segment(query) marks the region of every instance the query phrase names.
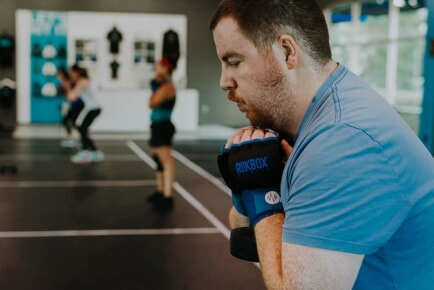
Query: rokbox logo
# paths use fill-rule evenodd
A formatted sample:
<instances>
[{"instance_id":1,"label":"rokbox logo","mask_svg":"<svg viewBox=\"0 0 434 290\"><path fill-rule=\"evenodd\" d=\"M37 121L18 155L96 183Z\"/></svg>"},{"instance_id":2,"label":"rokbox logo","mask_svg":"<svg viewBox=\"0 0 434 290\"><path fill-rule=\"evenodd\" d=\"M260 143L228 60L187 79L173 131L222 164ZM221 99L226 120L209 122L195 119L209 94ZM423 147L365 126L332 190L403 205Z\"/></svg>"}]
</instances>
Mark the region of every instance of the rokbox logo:
<instances>
[{"instance_id":1,"label":"rokbox logo","mask_svg":"<svg viewBox=\"0 0 434 290\"><path fill-rule=\"evenodd\" d=\"M262 170L266 168L268 169L269 167L267 162L268 160L268 156L266 156L262 157L254 158L243 161L238 162L235 164L236 170L236 171L238 175L246 173L252 173L257 170Z\"/></svg>"}]
</instances>

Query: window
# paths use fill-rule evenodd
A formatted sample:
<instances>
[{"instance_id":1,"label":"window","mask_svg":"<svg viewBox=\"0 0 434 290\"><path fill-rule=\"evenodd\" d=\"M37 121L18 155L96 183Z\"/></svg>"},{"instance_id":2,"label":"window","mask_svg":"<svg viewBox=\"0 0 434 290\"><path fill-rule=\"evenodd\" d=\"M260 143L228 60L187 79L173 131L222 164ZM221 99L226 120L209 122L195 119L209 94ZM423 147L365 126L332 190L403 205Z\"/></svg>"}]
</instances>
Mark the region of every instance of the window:
<instances>
[{"instance_id":1,"label":"window","mask_svg":"<svg viewBox=\"0 0 434 290\"><path fill-rule=\"evenodd\" d=\"M344 65L367 81L403 115L408 114L420 114L423 91L423 66L427 27L427 9L423 7L423 0L394 0L392 4L385 0L370 0L359 3L347 3L333 7L326 15L330 15L329 23L330 29L330 41L334 59ZM415 130L419 130L415 124L409 124Z\"/></svg>"}]
</instances>

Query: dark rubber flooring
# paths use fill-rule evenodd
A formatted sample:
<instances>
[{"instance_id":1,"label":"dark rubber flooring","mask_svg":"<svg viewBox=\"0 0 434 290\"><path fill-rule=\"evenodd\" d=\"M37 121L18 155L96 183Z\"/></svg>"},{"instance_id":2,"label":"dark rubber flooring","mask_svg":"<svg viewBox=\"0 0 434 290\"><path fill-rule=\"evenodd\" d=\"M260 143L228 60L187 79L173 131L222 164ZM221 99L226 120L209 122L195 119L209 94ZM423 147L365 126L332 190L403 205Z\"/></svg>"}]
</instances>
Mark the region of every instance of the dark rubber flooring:
<instances>
[{"instance_id":1,"label":"dark rubber flooring","mask_svg":"<svg viewBox=\"0 0 434 290\"><path fill-rule=\"evenodd\" d=\"M229 255L227 235L227 212L231 205L230 197L223 190L195 171L184 161L176 158L177 184L175 192L175 209L168 213L155 213L144 198L154 190L153 169L127 145L133 143L145 153L150 153L145 140L98 140L97 144L105 154L106 159L103 163L80 165L72 164L69 159L76 149L60 148L60 140L48 139L14 139L1 137L0 142L0 166L17 166L17 174L8 171L0 175L0 289L10 290L21 289L61 290L66 289L82 290L177 289L195 290L232 289L265 289L258 266L236 259ZM215 157L223 141L177 141L173 148L212 176L219 177Z\"/></svg>"}]
</instances>

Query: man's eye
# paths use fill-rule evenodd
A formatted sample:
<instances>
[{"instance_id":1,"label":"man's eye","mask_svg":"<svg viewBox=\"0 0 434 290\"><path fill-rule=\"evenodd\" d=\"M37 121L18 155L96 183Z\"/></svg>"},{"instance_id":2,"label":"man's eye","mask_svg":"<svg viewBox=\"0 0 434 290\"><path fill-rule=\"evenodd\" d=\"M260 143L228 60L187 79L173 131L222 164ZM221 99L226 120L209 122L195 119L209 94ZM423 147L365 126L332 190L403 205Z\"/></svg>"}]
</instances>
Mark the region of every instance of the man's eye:
<instances>
[{"instance_id":1,"label":"man's eye","mask_svg":"<svg viewBox=\"0 0 434 290\"><path fill-rule=\"evenodd\" d=\"M236 60L231 60L233 61L228 61L228 65L232 67L237 67L240 63L240 61Z\"/></svg>"}]
</instances>

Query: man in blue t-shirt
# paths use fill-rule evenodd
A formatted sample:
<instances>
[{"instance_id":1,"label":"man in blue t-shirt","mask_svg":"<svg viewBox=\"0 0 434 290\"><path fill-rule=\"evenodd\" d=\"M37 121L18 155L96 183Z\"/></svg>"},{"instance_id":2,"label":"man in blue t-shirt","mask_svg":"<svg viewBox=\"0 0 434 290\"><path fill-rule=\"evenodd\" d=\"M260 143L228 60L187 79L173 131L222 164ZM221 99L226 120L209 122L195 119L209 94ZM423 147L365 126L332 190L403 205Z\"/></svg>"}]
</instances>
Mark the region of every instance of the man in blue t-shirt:
<instances>
[{"instance_id":1,"label":"man in blue t-shirt","mask_svg":"<svg viewBox=\"0 0 434 290\"><path fill-rule=\"evenodd\" d=\"M222 64L221 87L228 92L229 97L254 125L238 130L227 140L223 154L229 154L233 164L239 164L237 157L251 154L242 148L253 148L259 139L265 145L273 134L263 129L272 129L282 136L281 147L287 159L280 186L281 203L270 202L267 196L270 192L245 187L245 178L230 173L223 176L234 192L233 197L235 209L231 211L231 226L245 225L246 215L254 228L263 278L268 289L431 289L434 284L434 163L432 156L402 119L374 90L344 67L332 60L326 23L321 10L314 0L267 0L247 1L223 0L212 17L211 25L218 56ZM264 198L257 197L262 193Z\"/></svg>"}]
</instances>

